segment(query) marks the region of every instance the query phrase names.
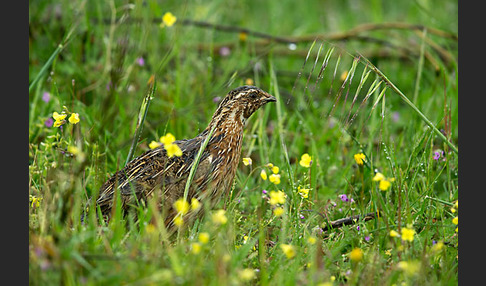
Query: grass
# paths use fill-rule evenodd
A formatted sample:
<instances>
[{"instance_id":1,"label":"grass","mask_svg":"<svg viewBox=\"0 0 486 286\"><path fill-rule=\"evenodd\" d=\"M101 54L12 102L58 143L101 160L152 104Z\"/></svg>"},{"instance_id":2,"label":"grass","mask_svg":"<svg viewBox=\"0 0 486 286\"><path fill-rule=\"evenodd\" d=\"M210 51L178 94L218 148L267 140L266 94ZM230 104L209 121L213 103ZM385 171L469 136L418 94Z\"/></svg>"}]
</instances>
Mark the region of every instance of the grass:
<instances>
[{"instance_id":1,"label":"grass","mask_svg":"<svg viewBox=\"0 0 486 286\"><path fill-rule=\"evenodd\" d=\"M432 1L398 2L362 1L307 1L305 6L276 1L207 1L172 1L162 4L156 1L40 1L29 3L29 105L29 279L31 284L107 285L185 284L233 285L248 284L271 285L402 285L456 285L458 280L457 226L452 221L457 215L458 180L457 3ZM153 203L137 208L138 220L122 216L119 207L109 225L99 224L91 207L84 225L79 221L89 197L96 196L101 184L129 159L148 149L148 143L169 132L179 139L194 137L207 126L220 96L250 80L278 99L253 115L245 129L242 156L252 158L251 166L239 165L232 193L204 217L169 238ZM324 231L322 227L334 220L378 212L378 218ZM62 128L45 126L54 111L80 114L80 123L63 123ZM281 182L277 185L261 178L260 172L273 173L268 163L278 166ZM160 28L160 18L168 10L178 18L175 26ZM285 203L270 205L269 198L272 190L286 193ZM392 230L398 232L414 229L413 241L389 235ZM380 182L373 179L379 171L391 183L387 191L380 190ZM313 157L309 168L298 164L304 152ZM220 224L212 216L223 208L228 222ZM366 155L366 162L359 166L353 157L360 152ZM282 216L273 214L276 206L284 209ZM306 199L298 191L303 189L310 189ZM291 245L292 253L283 251L282 245ZM209 240L200 239L201 233L209 234Z\"/></svg>"}]
</instances>

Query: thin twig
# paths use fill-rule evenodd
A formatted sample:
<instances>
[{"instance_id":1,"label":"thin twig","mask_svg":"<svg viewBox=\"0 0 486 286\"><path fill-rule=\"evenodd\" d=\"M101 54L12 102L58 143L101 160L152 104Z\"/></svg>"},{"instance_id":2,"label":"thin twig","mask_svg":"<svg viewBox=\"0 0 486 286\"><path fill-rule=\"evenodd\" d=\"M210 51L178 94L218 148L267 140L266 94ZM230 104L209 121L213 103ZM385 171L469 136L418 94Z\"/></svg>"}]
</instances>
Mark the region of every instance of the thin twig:
<instances>
[{"instance_id":1,"label":"thin twig","mask_svg":"<svg viewBox=\"0 0 486 286\"><path fill-rule=\"evenodd\" d=\"M321 229L325 231L336 228L339 228L345 225L348 225L355 224L360 221L368 221L376 218L379 215L375 212L371 213L368 213L364 215L356 215L349 217L344 218L329 222L326 226Z\"/></svg>"}]
</instances>

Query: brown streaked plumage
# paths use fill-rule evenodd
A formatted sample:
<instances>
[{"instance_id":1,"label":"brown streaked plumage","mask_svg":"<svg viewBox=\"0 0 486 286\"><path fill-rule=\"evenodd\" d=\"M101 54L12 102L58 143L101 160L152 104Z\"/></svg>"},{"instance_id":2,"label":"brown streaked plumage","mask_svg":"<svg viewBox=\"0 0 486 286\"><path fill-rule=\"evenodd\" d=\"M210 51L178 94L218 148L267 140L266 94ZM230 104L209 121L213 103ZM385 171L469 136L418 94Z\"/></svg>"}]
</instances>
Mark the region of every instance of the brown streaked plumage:
<instances>
[{"instance_id":1,"label":"brown streaked plumage","mask_svg":"<svg viewBox=\"0 0 486 286\"><path fill-rule=\"evenodd\" d=\"M119 189L123 211L127 211L131 205L137 205L137 202L144 201L155 195L161 206L162 210L166 215L166 226L171 225L176 212L173 208L173 203L184 195L184 190L188 176L196 155L201 145L209 134L212 127L217 126L202 155L188 194L188 200L195 198L204 203L209 202L210 207L218 202L232 187L241 152L243 131L246 121L254 112L267 103L276 101L275 97L254 86L242 86L229 92L219 105L206 129L194 138L175 141L182 151L182 156L169 158L163 146L148 151L131 161L122 169L118 171L102 185L96 203L105 219L110 220L114 200L115 188Z\"/></svg>"}]
</instances>

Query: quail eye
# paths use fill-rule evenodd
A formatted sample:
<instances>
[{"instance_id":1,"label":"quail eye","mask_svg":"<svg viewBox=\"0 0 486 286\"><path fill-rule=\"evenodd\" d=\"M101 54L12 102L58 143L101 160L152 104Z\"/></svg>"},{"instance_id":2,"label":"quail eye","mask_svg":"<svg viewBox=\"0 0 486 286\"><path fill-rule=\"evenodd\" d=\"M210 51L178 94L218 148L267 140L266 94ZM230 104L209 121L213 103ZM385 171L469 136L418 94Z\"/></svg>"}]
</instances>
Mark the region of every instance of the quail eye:
<instances>
[{"instance_id":1,"label":"quail eye","mask_svg":"<svg viewBox=\"0 0 486 286\"><path fill-rule=\"evenodd\" d=\"M255 99L257 98L257 93L256 92L252 92L249 94L250 98Z\"/></svg>"}]
</instances>

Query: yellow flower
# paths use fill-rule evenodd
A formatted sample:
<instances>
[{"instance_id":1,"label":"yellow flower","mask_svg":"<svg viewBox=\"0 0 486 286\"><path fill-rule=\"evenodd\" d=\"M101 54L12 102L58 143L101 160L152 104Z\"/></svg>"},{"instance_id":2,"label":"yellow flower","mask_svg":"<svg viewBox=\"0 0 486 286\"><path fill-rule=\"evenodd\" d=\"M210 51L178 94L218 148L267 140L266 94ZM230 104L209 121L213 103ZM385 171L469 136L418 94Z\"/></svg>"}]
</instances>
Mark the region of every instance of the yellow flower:
<instances>
[{"instance_id":1,"label":"yellow flower","mask_svg":"<svg viewBox=\"0 0 486 286\"><path fill-rule=\"evenodd\" d=\"M175 23L177 19L171 12L168 12L164 14L162 18L162 23L160 25L161 28L166 27L164 26L171 27Z\"/></svg>"},{"instance_id":2,"label":"yellow flower","mask_svg":"<svg viewBox=\"0 0 486 286\"><path fill-rule=\"evenodd\" d=\"M238 271L238 275L241 280L245 281L249 281L254 279L256 275L254 270L249 268L248 268Z\"/></svg>"},{"instance_id":3,"label":"yellow flower","mask_svg":"<svg viewBox=\"0 0 486 286\"><path fill-rule=\"evenodd\" d=\"M197 254L201 251L201 247L202 248L200 243L195 242L191 244L191 249L192 253Z\"/></svg>"},{"instance_id":4,"label":"yellow flower","mask_svg":"<svg viewBox=\"0 0 486 286\"><path fill-rule=\"evenodd\" d=\"M356 262L360 262L362 260L363 256L363 251L359 248L355 248L350 252L349 256L351 260L351 261Z\"/></svg>"},{"instance_id":5,"label":"yellow flower","mask_svg":"<svg viewBox=\"0 0 486 286\"><path fill-rule=\"evenodd\" d=\"M420 261L400 261L397 265L399 269L403 270L405 274L411 276L415 274L420 270L421 266Z\"/></svg>"},{"instance_id":6,"label":"yellow flower","mask_svg":"<svg viewBox=\"0 0 486 286\"><path fill-rule=\"evenodd\" d=\"M68 146L67 149L68 152L74 155L80 154L79 153L80 151L78 147L74 146Z\"/></svg>"},{"instance_id":7,"label":"yellow flower","mask_svg":"<svg viewBox=\"0 0 486 286\"><path fill-rule=\"evenodd\" d=\"M402 240L408 241L412 242L414 240L414 236L415 232L413 229L405 227L404 226L401 230L401 234Z\"/></svg>"},{"instance_id":8,"label":"yellow flower","mask_svg":"<svg viewBox=\"0 0 486 286\"><path fill-rule=\"evenodd\" d=\"M385 179L385 177L382 173L378 172L377 172L373 178L372 180L375 181L380 181Z\"/></svg>"},{"instance_id":9,"label":"yellow flower","mask_svg":"<svg viewBox=\"0 0 486 286\"><path fill-rule=\"evenodd\" d=\"M274 166L272 163L268 163L264 166L271 168L275 167Z\"/></svg>"},{"instance_id":10,"label":"yellow flower","mask_svg":"<svg viewBox=\"0 0 486 286\"><path fill-rule=\"evenodd\" d=\"M278 208L275 208L273 212L276 217L278 217L282 215L283 215L284 211L285 210L281 207L276 207Z\"/></svg>"},{"instance_id":11,"label":"yellow flower","mask_svg":"<svg viewBox=\"0 0 486 286\"><path fill-rule=\"evenodd\" d=\"M173 221L176 226L181 227L183 225L184 221L182 217L182 214L178 214L174 219Z\"/></svg>"},{"instance_id":12,"label":"yellow flower","mask_svg":"<svg viewBox=\"0 0 486 286\"><path fill-rule=\"evenodd\" d=\"M458 208L458 200L456 200L455 204L454 202L454 206L457 210Z\"/></svg>"},{"instance_id":13,"label":"yellow flower","mask_svg":"<svg viewBox=\"0 0 486 286\"><path fill-rule=\"evenodd\" d=\"M379 183L379 189L383 191L386 191L391 185L390 181L386 180L381 180Z\"/></svg>"},{"instance_id":14,"label":"yellow flower","mask_svg":"<svg viewBox=\"0 0 486 286\"><path fill-rule=\"evenodd\" d=\"M80 121L79 116L79 114L77 113L72 113L68 120L71 124L76 124Z\"/></svg>"},{"instance_id":15,"label":"yellow flower","mask_svg":"<svg viewBox=\"0 0 486 286\"><path fill-rule=\"evenodd\" d=\"M213 213L212 218L213 223L218 224L216 225L221 225L226 224L227 220L228 220L225 214L226 211L222 209L220 209Z\"/></svg>"},{"instance_id":16,"label":"yellow flower","mask_svg":"<svg viewBox=\"0 0 486 286\"><path fill-rule=\"evenodd\" d=\"M284 204L285 202L285 198L286 196L284 192L283 191L279 191L275 192L276 191L271 191L269 195L270 195L270 198L269 203L272 205L280 204Z\"/></svg>"},{"instance_id":17,"label":"yellow flower","mask_svg":"<svg viewBox=\"0 0 486 286\"><path fill-rule=\"evenodd\" d=\"M188 212L190 208L190 204L182 198L181 198L174 202L173 206L179 214L184 215Z\"/></svg>"},{"instance_id":18,"label":"yellow flower","mask_svg":"<svg viewBox=\"0 0 486 286\"><path fill-rule=\"evenodd\" d=\"M272 167L272 171L274 174L278 174L279 172L279 167L278 166L274 166Z\"/></svg>"},{"instance_id":19,"label":"yellow flower","mask_svg":"<svg viewBox=\"0 0 486 286\"><path fill-rule=\"evenodd\" d=\"M243 159L243 163L245 166L252 165L252 159L250 158L243 158L242 161Z\"/></svg>"},{"instance_id":20,"label":"yellow flower","mask_svg":"<svg viewBox=\"0 0 486 286\"><path fill-rule=\"evenodd\" d=\"M248 34L244 32L240 32L239 35L239 40L243 42L247 40L247 38Z\"/></svg>"},{"instance_id":21,"label":"yellow flower","mask_svg":"<svg viewBox=\"0 0 486 286\"><path fill-rule=\"evenodd\" d=\"M393 230L391 230L389 234L391 237L395 237L399 236L399 233L397 231Z\"/></svg>"},{"instance_id":22,"label":"yellow flower","mask_svg":"<svg viewBox=\"0 0 486 286\"><path fill-rule=\"evenodd\" d=\"M363 153L359 153L354 155L354 158L357 164L361 166L363 165L366 158L364 154Z\"/></svg>"},{"instance_id":23,"label":"yellow flower","mask_svg":"<svg viewBox=\"0 0 486 286\"><path fill-rule=\"evenodd\" d=\"M309 190L311 189L300 188L300 185L298 188L298 192L301 197L304 198L308 198Z\"/></svg>"},{"instance_id":24,"label":"yellow flower","mask_svg":"<svg viewBox=\"0 0 486 286\"><path fill-rule=\"evenodd\" d=\"M249 281L255 278L255 271L252 269L247 268L240 271L238 273L239 278L244 281Z\"/></svg>"},{"instance_id":25,"label":"yellow flower","mask_svg":"<svg viewBox=\"0 0 486 286\"><path fill-rule=\"evenodd\" d=\"M307 241L309 241L307 242L313 245L315 244L317 240L314 236L310 236Z\"/></svg>"},{"instance_id":26,"label":"yellow flower","mask_svg":"<svg viewBox=\"0 0 486 286\"><path fill-rule=\"evenodd\" d=\"M191 201L191 210L198 210L200 207L201 203L196 198L192 198Z\"/></svg>"},{"instance_id":27,"label":"yellow flower","mask_svg":"<svg viewBox=\"0 0 486 286\"><path fill-rule=\"evenodd\" d=\"M248 77L245 81L245 85L254 85L254 83L253 79L249 78Z\"/></svg>"},{"instance_id":28,"label":"yellow flower","mask_svg":"<svg viewBox=\"0 0 486 286\"><path fill-rule=\"evenodd\" d=\"M31 207L33 208L36 207L36 208L40 206L40 201L43 199L35 196L30 195L29 198L31 203Z\"/></svg>"},{"instance_id":29,"label":"yellow flower","mask_svg":"<svg viewBox=\"0 0 486 286\"><path fill-rule=\"evenodd\" d=\"M345 71L341 74L340 79L342 81L343 81L347 78L348 74L348 71Z\"/></svg>"},{"instance_id":30,"label":"yellow flower","mask_svg":"<svg viewBox=\"0 0 486 286\"><path fill-rule=\"evenodd\" d=\"M150 223L145 227L145 229L146 233L151 234L155 232L157 228L156 228L154 224Z\"/></svg>"},{"instance_id":31,"label":"yellow flower","mask_svg":"<svg viewBox=\"0 0 486 286\"><path fill-rule=\"evenodd\" d=\"M172 144L164 144L164 148L166 151L169 158L174 157L172 156L176 156L178 157L182 156L182 151L178 145L174 144L170 143Z\"/></svg>"},{"instance_id":32,"label":"yellow flower","mask_svg":"<svg viewBox=\"0 0 486 286\"><path fill-rule=\"evenodd\" d=\"M276 185L280 184L280 175L278 174L271 174L269 177L269 181L275 184Z\"/></svg>"},{"instance_id":33,"label":"yellow flower","mask_svg":"<svg viewBox=\"0 0 486 286\"><path fill-rule=\"evenodd\" d=\"M312 162L312 160L311 156L307 153L306 153L302 155L299 164L304 167L309 168Z\"/></svg>"},{"instance_id":34,"label":"yellow flower","mask_svg":"<svg viewBox=\"0 0 486 286\"><path fill-rule=\"evenodd\" d=\"M260 175L263 180L267 180L267 175L265 171L266 170L262 170L260 174Z\"/></svg>"},{"instance_id":35,"label":"yellow flower","mask_svg":"<svg viewBox=\"0 0 486 286\"><path fill-rule=\"evenodd\" d=\"M452 219L453 224L458 225L458 217L456 217Z\"/></svg>"},{"instance_id":36,"label":"yellow flower","mask_svg":"<svg viewBox=\"0 0 486 286\"><path fill-rule=\"evenodd\" d=\"M199 234L198 239L200 243L205 244L209 242L210 235L206 232L203 232Z\"/></svg>"},{"instance_id":37,"label":"yellow flower","mask_svg":"<svg viewBox=\"0 0 486 286\"><path fill-rule=\"evenodd\" d=\"M444 246L444 243L441 241L438 242L432 246L431 251L432 249L432 252L436 253L442 250Z\"/></svg>"},{"instance_id":38,"label":"yellow flower","mask_svg":"<svg viewBox=\"0 0 486 286\"><path fill-rule=\"evenodd\" d=\"M152 140L149 145L148 145L150 149L154 149L160 146L161 144L162 143L158 142Z\"/></svg>"},{"instance_id":39,"label":"yellow flower","mask_svg":"<svg viewBox=\"0 0 486 286\"><path fill-rule=\"evenodd\" d=\"M53 112L53 116L54 120L59 121L61 121L65 119L67 115L65 114L60 114L56 112Z\"/></svg>"},{"instance_id":40,"label":"yellow flower","mask_svg":"<svg viewBox=\"0 0 486 286\"><path fill-rule=\"evenodd\" d=\"M293 258L296 254L295 247L289 244L281 244L280 247L285 255L289 259Z\"/></svg>"},{"instance_id":41,"label":"yellow flower","mask_svg":"<svg viewBox=\"0 0 486 286\"><path fill-rule=\"evenodd\" d=\"M175 137L171 133L167 133L167 134L161 137L160 137L159 141L163 144L171 144L175 141Z\"/></svg>"},{"instance_id":42,"label":"yellow flower","mask_svg":"<svg viewBox=\"0 0 486 286\"><path fill-rule=\"evenodd\" d=\"M53 117L55 121L53 125L54 127L58 127L65 123L65 119L67 115L65 114L60 114L56 112L53 112L52 118Z\"/></svg>"},{"instance_id":43,"label":"yellow flower","mask_svg":"<svg viewBox=\"0 0 486 286\"><path fill-rule=\"evenodd\" d=\"M392 249L389 249L385 251L385 255L391 256L392 255L391 250Z\"/></svg>"}]
</instances>

